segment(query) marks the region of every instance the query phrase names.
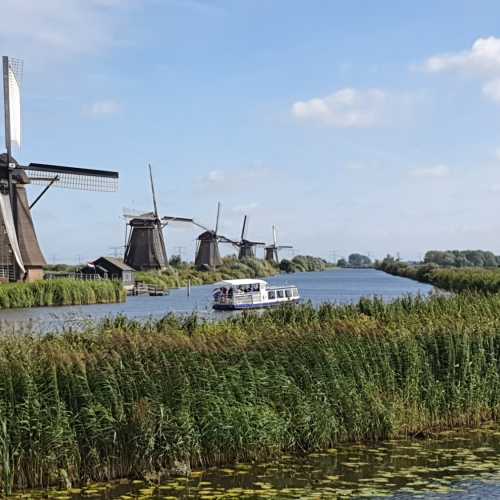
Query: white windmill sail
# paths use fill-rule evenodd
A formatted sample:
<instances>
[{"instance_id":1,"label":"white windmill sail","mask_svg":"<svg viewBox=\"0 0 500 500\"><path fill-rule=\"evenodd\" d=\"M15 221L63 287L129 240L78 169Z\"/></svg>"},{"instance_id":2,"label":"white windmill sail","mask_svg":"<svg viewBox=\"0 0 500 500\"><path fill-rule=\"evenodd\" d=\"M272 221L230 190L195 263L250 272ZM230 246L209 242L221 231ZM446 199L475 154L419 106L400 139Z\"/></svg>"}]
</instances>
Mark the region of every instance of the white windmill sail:
<instances>
[{"instance_id":1,"label":"white windmill sail","mask_svg":"<svg viewBox=\"0 0 500 500\"><path fill-rule=\"evenodd\" d=\"M2 216L5 227L6 233L16 261L22 273L24 274L25 270L21 252L19 246L18 240L15 227L10 198L8 193L4 194L0 193L0 215Z\"/></svg>"},{"instance_id":2,"label":"white windmill sail","mask_svg":"<svg viewBox=\"0 0 500 500\"><path fill-rule=\"evenodd\" d=\"M4 55L3 60L4 105L5 113L5 139L7 151L10 153L14 144L19 149L21 146L21 85L23 64L21 60L10 58Z\"/></svg>"}]
</instances>

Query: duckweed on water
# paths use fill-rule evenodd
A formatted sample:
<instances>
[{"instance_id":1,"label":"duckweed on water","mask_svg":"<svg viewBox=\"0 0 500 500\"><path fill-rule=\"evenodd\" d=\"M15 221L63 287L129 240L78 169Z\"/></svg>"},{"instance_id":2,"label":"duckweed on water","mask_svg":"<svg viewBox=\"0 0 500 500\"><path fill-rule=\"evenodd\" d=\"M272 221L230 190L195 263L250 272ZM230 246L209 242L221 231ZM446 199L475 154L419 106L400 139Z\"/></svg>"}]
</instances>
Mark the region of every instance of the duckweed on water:
<instances>
[{"instance_id":1,"label":"duckweed on water","mask_svg":"<svg viewBox=\"0 0 500 500\"><path fill-rule=\"evenodd\" d=\"M340 446L335 453L312 453L298 457L284 456L279 460L263 464L240 464L231 468L193 471L189 477L170 478L159 485L148 484L142 481L93 484L81 490L30 492L19 494L16 498L82 499L90 498L113 499L218 499L241 498L253 499L276 498L288 498L292 499L385 497L412 498L419 495L441 496L450 493L466 490L470 480L484 484L500 485L500 438L498 430L494 427L474 434L468 433L461 436L449 435L418 441L393 441L376 446L357 447L350 445ZM344 468L346 459L363 465L353 470ZM237 475L240 470L246 470L247 476ZM378 455L384 456L382 461L374 459Z\"/></svg>"}]
</instances>

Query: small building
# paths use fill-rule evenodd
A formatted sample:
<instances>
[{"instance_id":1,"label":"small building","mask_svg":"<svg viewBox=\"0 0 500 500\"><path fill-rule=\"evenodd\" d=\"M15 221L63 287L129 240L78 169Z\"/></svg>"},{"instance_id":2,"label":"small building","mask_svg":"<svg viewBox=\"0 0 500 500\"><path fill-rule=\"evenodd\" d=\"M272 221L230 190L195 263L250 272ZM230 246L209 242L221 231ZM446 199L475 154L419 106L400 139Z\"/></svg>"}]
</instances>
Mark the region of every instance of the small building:
<instances>
[{"instance_id":1,"label":"small building","mask_svg":"<svg viewBox=\"0 0 500 500\"><path fill-rule=\"evenodd\" d=\"M123 262L123 260L115 257L101 257L88 264L79 271L83 274L94 275L99 275L102 279L118 280L122 282L124 288L132 288L135 283L135 270Z\"/></svg>"}]
</instances>

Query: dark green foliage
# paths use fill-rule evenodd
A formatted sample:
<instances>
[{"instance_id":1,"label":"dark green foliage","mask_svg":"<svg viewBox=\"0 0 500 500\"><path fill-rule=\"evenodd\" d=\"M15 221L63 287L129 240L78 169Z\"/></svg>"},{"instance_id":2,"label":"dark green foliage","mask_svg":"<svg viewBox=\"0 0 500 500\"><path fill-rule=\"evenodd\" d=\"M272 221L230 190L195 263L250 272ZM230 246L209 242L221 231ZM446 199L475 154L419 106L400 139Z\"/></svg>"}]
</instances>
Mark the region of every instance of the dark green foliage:
<instances>
[{"instance_id":1,"label":"dark green foliage","mask_svg":"<svg viewBox=\"0 0 500 500\"><path fill-rule=\"evenodd\" d=\"M354 253L349 255L348 259L348 263L350 267L362 268L363 267L371 267L372 263L371 259L367 256L358 253Z\"/></svg>"},{"instance_id":2,"label":"dark green foliage","mask_svg":"<svg viewBox=\"0 0 500 500\"><path fill-rule=\"evenodd\" d=\"M44 336L0 336L0 456L0 481L7 487L41 487L57 482L62 469L73 483L139 475L171 465L175 460L205 465L256 459L261 460L281 452L327 448L346 440L377 440L458 426L474 426L486 419L497 419L500 408L500 296L459 295L451 298L403 298L388 305L379 300L362 300L359 304L342 307L324 305L316 309L309 305L279 308L260 315L248 314L219 323L206 323L193 316L182 318L171 316L144 324L121 317L108 320L86 332Z\"/></svg>"},{"instance_id":3,"label":"dark green foliage","mask_svg":"<svg viewBox=\"0 0 500 500\"><path fill-rule=\"evenodd\" d=\"M296 272L310 272L321 271L325 270L328 266L327 262L323 259L316 257L299 255L294 257L291 261L285 259L281 261L280 265L280 269L285 272L291 273Z\"/></svg>"},{"instance_id":4,"label":"dark green foliage","mask_svg":"<svg viewBox=\"0 0 500 500\"><path fill-rule=\"evenodd\" d=\"M500 293L500 269L468 268L441 268L433 263L421 265L410 265L406 263L396 261L391 258L387 258L376 265L379 269L394 275L410 278L425 283L431 284L441 289L455 292L468 291L472 291L486 293Z\"/></svg>"},{"instance_id":5,"label":"dark green foliage","mask_svg":"<svg viewBox=\"0 0 500 500\"><path fill-rule=\"evenodd\" d=\"M433 250L426 252L424 259L424 263L432 263L444 267L496 267L500 265L500 256L495 256L491 251L471 250L460 251L462 250L440 251Z\"/></svg>"},{"instance_id":6,"label":"dark green foliage","mask_svg":"<svg viewBox=\"0 0 500 500\"><path fill-rule=\"evenodd\" d=\"M70 279L58 279L56 280L38 281L30 283L10 283L0 285L0 309L46 306L81 305L121 302L125 300L125 291L120 283L106 280L85 281Z\"/></svg>"}]
</instances>

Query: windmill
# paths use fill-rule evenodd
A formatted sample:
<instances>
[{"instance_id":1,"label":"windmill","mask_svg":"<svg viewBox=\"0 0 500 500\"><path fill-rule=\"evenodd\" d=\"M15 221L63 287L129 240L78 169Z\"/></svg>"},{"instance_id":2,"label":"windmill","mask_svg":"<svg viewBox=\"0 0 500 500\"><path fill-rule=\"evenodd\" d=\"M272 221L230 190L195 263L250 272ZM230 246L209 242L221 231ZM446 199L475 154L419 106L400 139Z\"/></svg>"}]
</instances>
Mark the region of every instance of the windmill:
<instances>
[{"instance_id":1,"label":"windmill","mask_svg":"<svg viewBox=\"0 0 500 500\"><path fill-rule=\"evenodd\" d=\"M163 230L169 223L175 221L192 223L193 219L168 216L159 217L155 189L151 165L149 165L149 173L153 204L153 211L137 215L125 214L125 217L128 221L126 226L124 262L135 270L152 270L165 269L168 265L168 260Z\"/></svg>"},{"instance_id":2,"label":"windmill","mask_svg":"<svg viewBox=\"0 0 500 500\"><path fill-rule=\"evenodd\" d=\"M276 226L274 225L272 226L273 234L273 244L269 245L265 247L265 260L274 263L279 263L279 258L278 254L279 250L284 249L290 249L294 247L287 245L277 245Z\"/></svg>"},{"instance_id":3,"label":"windmill","mask_svg":"<svg viewBox=\"0 0 500 500\"><path fill-rule=\"evenodd\" d=\"M263 246L266 244L263 242L259 242L248 240L246 237L248 226L248 218L246 214L243 220L243 224L240 239L240 241L236 243L239 248L238 260L242 260L246 258L255 258L256 256L255 248L258 246Z\"/></svg>"},{"instance_id":4,"label":"windmill","mask_svg":"<svg viewBox=\"0 0 500 500\"><path fill-rule=\"evenodd\" d=\"M43 271L46 261L40 248L31 214L31 210L51 186L83 190L112 192L117 190L118 173L114 172L36 163L21 166L12 155L12 147L21 147L21 87L23 64L21 60L3 56L2 61L4 100L5 139L6 153L0 154L0 281L26 280L31 281L43 278ZM46 186L33 202L29 205L25 186L31 183Z\"/></svg>"},{"instance_id":5,"label":"windmill","mask_svg":"<svg viewBox=\"0 0 500 500\"><path fill-rule=\"evenodd\" d=\"M239 243L218 233L221 211L221 205L218 201L216 222L214 230L202 225L197 222L193 221L194 224L205 231L197 237L197 247L195 259L195 266L198 268L213 268L222 264L222 261L219 250L219 242L228 243L238 246Z\"/></svg>"}]
</instances>

